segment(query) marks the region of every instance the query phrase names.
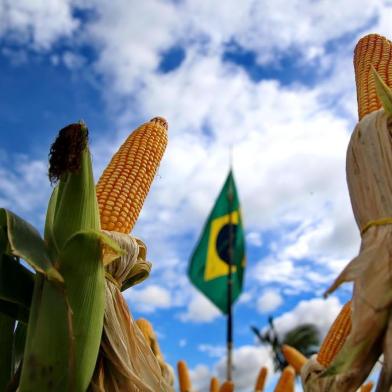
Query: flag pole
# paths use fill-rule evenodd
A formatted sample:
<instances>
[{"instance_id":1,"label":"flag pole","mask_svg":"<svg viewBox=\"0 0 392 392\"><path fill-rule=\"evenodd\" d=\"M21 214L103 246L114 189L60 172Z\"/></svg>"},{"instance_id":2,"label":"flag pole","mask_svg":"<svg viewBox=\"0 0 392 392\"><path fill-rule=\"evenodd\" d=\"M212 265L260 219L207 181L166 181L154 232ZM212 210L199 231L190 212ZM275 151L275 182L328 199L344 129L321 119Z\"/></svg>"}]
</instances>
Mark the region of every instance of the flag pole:
<instances>
[{"instance_id":1,"label":"flag pole","mask_svg":"<svg viewBox=\"0 0 392 392\"><path fill-rule=\"evenodd\" d=\"M234 238L232 217L233 207L233 198L232 181L229 184L229 190L227 195L229 203L229 233L228 256L228 265L229 269L227 277L227 343L227 380L230 381L232 380L232 370L233 366L232 363L233 341L233 325L232 302L232 289L233 283L232 278L233 252L233 240ZM230 173L232 170L232 147L230 144Z\"/></svg>"}]
</instances>

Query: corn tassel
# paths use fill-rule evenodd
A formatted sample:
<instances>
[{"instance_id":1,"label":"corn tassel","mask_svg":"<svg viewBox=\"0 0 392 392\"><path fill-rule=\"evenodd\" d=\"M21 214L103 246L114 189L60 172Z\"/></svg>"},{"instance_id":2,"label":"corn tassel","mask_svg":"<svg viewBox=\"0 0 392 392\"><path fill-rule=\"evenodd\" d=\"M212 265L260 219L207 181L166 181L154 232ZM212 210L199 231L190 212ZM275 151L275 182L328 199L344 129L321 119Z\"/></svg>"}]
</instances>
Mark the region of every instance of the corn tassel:
<instances>
[{"instance_id":1,"label":"corn tassel","mask_svg":"<svg viewBox=\"0 0 392 392\"><path fill-rule=\"evenodd\" d=\"M163 118L157 117L142 125L133 132L126 140L114 156L99 180L96 187L102 230L115 231L128 234L132 229L138 217L167 145L167 122Z\"/></svg>"},{"instance_id":2,"label":"corn tassel","mask_svg":"<svg viewBox=\"0 0 392 392\"><path fill-rule=\"evenodd\" d=\"M366 115L381 108L381 102L377 95L376 90L375 81L371 74L371 64L388 86L392 87L392 43L384 37L377 34L370 34L359 40L354 51L354 66L357 91L358 111L360 121Z\"/></svg>"},{"instance_id":3,"label":"corn tassel","mask_svg":"<svg viewBox=\"0 0 392 392\"><path fill-rule=\"evenodd\" d=\"M274 392L294 392L295 384L295 371L293 367L289 365L289 366L285 367L280 377L276 386L275 387Z\"/></svg>"},{"instance_id":4,"label":"corn tassel","mask_svg":"<svg viewBox=\"0 0 392 392\"><path fill-rule=\"evenodd\" d=\"M178 375L180 392L191 392L192 386L191 382L187 365L185 361L181 360L177 363Z\"/></svg>"},{"instance_id":5,"label":"corn tassel","mask_svg":"<svg viewBox=\"0 0 392 392\"><path fill-rule=\"evenodd\" d=\"M323 366L328 367L333 360L339 352L344 344L345 341L351 330L351 300L344 305L328 332L320 348L320 350L317 356L317 361Z\"/></svg>"},{"instance_id":6,"label":"corn tassel","mask_svg":"<svg viewBox=\"0 0 392 392\"><path fill-rule=\"evenodd\" d=\"M210 383L210 392L219 392L219 386L220 388L219 381L216 377L212 377Z\"/></svg>"},{"instance_id":7,"label":"corn tassel","mask_svg":"<svg viewBox=\"0 0 392 392\"><path fill-rule=\"evenodd\" d=\"M221 386L219 392L233 392L234 390L234 383L231 381L225 381Z\"/></svg>"},{"instance_id":8,"label":"corn tassel","mask_svg":"<svg viewBox=\"0 0 392 392\"><path fill-rule=\"evenodd\" d=\"M288 363L289 364L294 368L297 374L299 374L303 365L309 360L300 352L293 347L292 347L288 345L283 345L282 347L282 351L285 358Z\"/></svg>"},{"instance_id":9,"label":"corn tassel","mask_svg":"<svg viewBox=\"0 0 392 392\"><path fill-rule=\"evenodd\" d=\"M268 371L267 367L262 367L259 372L258 377L256 381L255 388L255 392L263 392L264 390L265 385L267 376L268 375Z\"/></svg>"}]
</instances>

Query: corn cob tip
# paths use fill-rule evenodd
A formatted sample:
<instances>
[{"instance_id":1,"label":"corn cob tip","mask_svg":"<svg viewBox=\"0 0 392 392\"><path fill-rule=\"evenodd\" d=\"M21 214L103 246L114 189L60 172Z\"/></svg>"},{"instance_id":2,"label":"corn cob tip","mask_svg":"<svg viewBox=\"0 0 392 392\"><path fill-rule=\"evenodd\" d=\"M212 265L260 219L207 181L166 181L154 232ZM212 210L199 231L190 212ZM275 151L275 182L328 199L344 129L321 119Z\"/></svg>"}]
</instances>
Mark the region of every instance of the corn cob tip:
<instances>
[{"instance_id":1,"label":"corn cob tip","mask_svg":"<svg viewBox=\"0 0 392 392\"><path fill-rule=\"evenodd\" d=\"M359 121L366 115L381 108L382 104L377 94L375 81L372 75L371 66L373 66L387 85L390 86L392 73L392 44L386 37L373 33L362 37L355 46L353 59L354 65L357 94L358 109Z\"/></svg>"},{"instance_id":2,"label":"corn cob tip","mask_svg":"<svg viewBox=\"0 0 392 392\"><path fill-rule=\"evenodd\" d=\"M292 366L298 374L299 374L302 368L308 360L302 353L293 347L285 344L282 347L282 352L288 364Z\"/></svg>"},{"instance_id":3,"label":"corn cob tip","mask_svg":"<svg viewBox=\"0 0 392 392\"><path fill-rule=\"evenodd\" d=\"M166 119L162 117L161 117L158 116L153 118L149 121L152 123L158 123L163 126L167 131L168 129L168 123Z\"/></svg>"}]
</instances>

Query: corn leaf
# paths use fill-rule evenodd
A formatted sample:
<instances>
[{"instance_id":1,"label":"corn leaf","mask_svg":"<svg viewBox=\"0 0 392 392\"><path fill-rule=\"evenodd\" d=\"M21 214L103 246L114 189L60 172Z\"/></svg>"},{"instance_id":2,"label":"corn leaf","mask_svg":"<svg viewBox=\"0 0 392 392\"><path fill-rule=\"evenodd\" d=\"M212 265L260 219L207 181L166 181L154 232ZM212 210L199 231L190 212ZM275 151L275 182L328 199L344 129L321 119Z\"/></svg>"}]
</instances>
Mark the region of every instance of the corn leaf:
<instances>
[{"instance_id":1,"label":"corn leaf","mask_svg":"<svg viewBox=\"0 0 392 392\"><path fill-rule=\"evenodd\" d=\"M392 92L391 90L388 86L382 79L372 64L372 73L375 81L375 85L377 94L383 105L385 112L392 115Z\"/></svg>"},{"instance_id":2,"label":"corn leaf","mask_svg":"<svg viewBox=\"0 0 392 392\"><path fill-rule=\"evenodd\" d=\"M27 324L26 324L22 322L18 322L14 332L13 349L13 364L14 372L20 366L23 356L25 346L27 330Z\"/></svg>"},{"instance_id":3,"label":"corn leaf","mask_svg":"<svg viewBox=\"0 0 392 392\"><path fill-rule=\"evenodd\" d=\"M101 338L105 306L104 275L102 243L103 237L101 233L91 231L77 233L67 243L60 254L60 271L65 280L65 285L69 303L73 313L73 327L75 343L75 360L74 391L86 391L93 374L98 354Z\"/></svg>"},{"instance_id":4,"label":"corn leaf","mask_svg":"<svg viewBox=\"0 0 392 392\"><path fill-rule=\"evenodd\" d=\"M44 234L44 238L46 243L48 244L48 248L50 252L52 259L57 259L59 251L58 246L55 240L53 233L53 225L55 212L57 201L58 191L59 187L57 185L53 190L49 201L46 216Z\"/></svg>"},{"instance_id":5,"label":"corn leaf","mask_svg":"<svg viewBox=\"0 0 392 392\"><path fill-rule=\"evenodd\" d=\"M0 299L14 303L24 307L27 312L30 307L34 285L34 278L33 274L11 256L3 255L0 259Z\"/></svg>"},{"instance_id":6,"label":"corn leaf","mask_svg":"<svg viewBox=\"0 0 392 392\"><path fill-rule=\"evenodd\" d=\"M18 391L23 392L43 391L41 392L56 391L61 392L76 391L73 387L74 359L73 353L74 351L72 325L72 313L67 302L63 285L46 279L43 275L38 273L36 277L32 302L27 330L26 344L20 383Z\"/></svg>"},{"instance_id":7,"label":"corn leaf","mask_svg":"<svg viewBox=\"0 0 392 392\"><path fill-rule=\"evenodd\" d=\"M5 209L0 209L0 228L6 232L7 242L7 248L6 253L23 259L33 268L37 271L45 275L50 279L60 282L62 281L62 277L54 267L51 261L46 245L36 229L31 225L20 217Z\"/></svg>"},{"instance_id":8,"label":"corn leaf","mask_svg":"<svg viewBox=\"0 0 392 392\"><path fill-rule=\"evenodd\" d=\"M5 391L6 387L10 380L12 376L13 370L12 351L13 343L13 335L15 324L15 320L3 314L0 314L0 391Z\"/></svg>"}]
</instances>

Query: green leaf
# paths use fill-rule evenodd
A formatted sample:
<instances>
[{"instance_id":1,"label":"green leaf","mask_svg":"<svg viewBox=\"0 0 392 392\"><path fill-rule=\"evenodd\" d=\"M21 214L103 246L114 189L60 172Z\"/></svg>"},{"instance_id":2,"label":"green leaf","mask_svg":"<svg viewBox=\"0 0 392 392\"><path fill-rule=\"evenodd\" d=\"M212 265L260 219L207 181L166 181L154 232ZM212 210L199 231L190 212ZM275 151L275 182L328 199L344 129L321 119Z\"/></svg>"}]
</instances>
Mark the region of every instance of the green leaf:
<instances>
[{"instance_id":1,"label":"green leaf","mask_svg":"<svg viewBox=\"0 0 392 392\"><path fill-rule=\"evenodd\" d=\"M77 233L68 241L60 255L60 271L65 280L66 291L73 314L73 328L76 348L75 360L74 391L86 391L93 374L98 354L102 332L105 304L104 275L102 242L105 237L101 233L91 231Z\"/></svg>"},{"instance_id":2,"label":"green leaf","mask_svg":"<svg viewBox=\"0 0 392 392\"><path fill-rule=\"evenodd\" d=\"M49 250L53 259L57 258L59 251L58 246L55 240L53 233L53 224L57 201L58 191L59 187L57 185L53 190L49 201L46 216L44 233L44 237L45 241L48 245Z\"/></svg>"},{"instance_id":3,"label":"green leaf","mask_svg":"<svg viewBox=\"0 0 392 392\"><path fill-rule=\"evenodd\" d=\"M5 209L0 209L0 227L6 231L7 242L7 249L6 253L16 256L25 260L33 268L37 271L44 274L50 279L60 282L62 281L62 277L55 268L52 263L45 243L36 229L27 222L15 214Z\"/></svg>"},{"instance_id":4,"label":"green leaf","mask_svg":"<svg viewBox=\"0 0 392 392\"><path fill-rule=\"evenodd\" d=\"M28 322L29 316L29 310L25 307L21 305L11 302L0 299L0 314L3 314L8 316L16 320L19 320L24 322Z\"/></svg>"},{"instance_id":5,"label":"green leaf","mask_svg":"<svg viewBox=\"0 0 392 392\"><path fill-rule=\"evenodd\" d=\"M13 350L13 366L15 370L18 368L23 358L23 355L25 346L27 330L27 324L22 322L18 322L17 326L14 333Z\"/></svg>"},{"instance_id":6,"label":"green leaf","mask_svg":"<svg viewBox=\"0 0 392 392\"><path fill-rule=\"evenodd\" d=\"M67 302L63 285L46 279L43 275L37 273L27 332L27 334L19 392L31 392L40 391L44 392L55 391L62 392L77 391L73 388L72 379L74 368L73 356L74 348L72 336L72 312Z\"/></svg>"},{"instance_id":7,"label":"green leaf","mask_svg":"<svg viewBox=\"0 0 392 392\"><path fill-rule=\"evenodd\" d=\"M13 256L3 255L0 259L0 299L14 303L24 307L27 312L30 307L34 285L34 275L19 263Z\"/></svg>"},{"instance_id":8,"label":"green leaf","mask_svg":"<svg viewBox=\"0 0 392 392\"><path fill-rule=\"evenodd\" d=\"M12 353L13 341L13 335L15 324L15 320L3 314L0 314L0 391L5 391L6 387L10 380L12 376L13 370Z\"/></svg>"},{"instance_id":9,"label":"green leaf","mask_svg":"<svg viewBox=\"0 0 392 392\"><path fill-rule=\"evenodd\" d=\"M377 94L383 105L384 109L388 114L392 114L392 92L391 90L388 86L382 79L376 70L373 65L371 67L373 76L375 81L375 85Z\"/></svg>"}]
</instances>

